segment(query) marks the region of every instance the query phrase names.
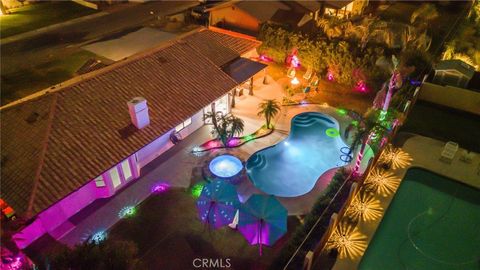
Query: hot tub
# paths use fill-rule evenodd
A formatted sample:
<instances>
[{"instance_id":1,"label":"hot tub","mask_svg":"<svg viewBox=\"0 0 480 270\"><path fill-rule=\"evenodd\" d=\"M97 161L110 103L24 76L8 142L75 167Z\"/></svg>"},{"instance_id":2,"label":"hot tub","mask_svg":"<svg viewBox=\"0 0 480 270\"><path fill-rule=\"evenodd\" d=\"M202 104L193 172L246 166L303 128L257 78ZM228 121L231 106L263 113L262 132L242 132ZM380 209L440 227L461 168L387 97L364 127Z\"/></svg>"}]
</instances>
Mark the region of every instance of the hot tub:
<instances>
[{"instance_id":1,"label":"hot tub","mask_svg":"<svg viewBox=\"0 0 480 270\"><path fill-rule=\"evenodd\" d=\"M210 161L209 165L209 169L212 174L217 177L222 178L232 178L238 175L242 171L243 167L241 160L234 156L226 154L215 157L215 158Z\"/></svg>"}]
</instances>

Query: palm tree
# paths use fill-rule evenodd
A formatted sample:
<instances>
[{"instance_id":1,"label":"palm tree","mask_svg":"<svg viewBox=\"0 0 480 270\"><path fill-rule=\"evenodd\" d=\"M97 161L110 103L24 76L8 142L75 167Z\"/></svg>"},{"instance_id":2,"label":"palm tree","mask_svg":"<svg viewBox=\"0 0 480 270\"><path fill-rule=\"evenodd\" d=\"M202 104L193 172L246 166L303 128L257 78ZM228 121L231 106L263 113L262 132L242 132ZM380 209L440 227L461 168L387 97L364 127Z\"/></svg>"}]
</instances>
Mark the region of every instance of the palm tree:
<instances>
[{"instance_id":1,"label":"palm tree","mask_svg":"<svg viewBox=\"0 0 480 270\"><path fill-rule=\"evenodd\" d=\"M212 133L215 137L221 141L224 146L228 147L228 142L232 137L236 135L240 135L244 130L244 124L243 120L230 114L224 115L220 112L211 111L205 114L203 119L210 119L212 123L213 127Z\"/></svg>"},{"instance_id":2,"label":"palm tree","mask_svg":"<svg viewBox=\"0 0 480 270\"><path fill-rule=\"evenodd\" d=\"M358 175L358 170L359 172L360 167L366 147L366 145L370 143L373 138L381 133L384 133L387 129L386 127L377 121L376 113L375 111L371 111L366 113L366 115L360 122L358 126L357 133L356 133L350 148L349 156L360 144L361 147L358 153L355 165L353 172Z\"/></svg>"},{"instance_id":3,"label":"palm tree","mask_svg":"<svg viewBox=\"0 0 480 270\"><path fill-rule=\"evenodd\" d=\"M270 128L271 119L275 117L278 113L280 111L280 107L278 102L274 99L270 99L272 100L266 100L258 105L259 110L257 114L259 116L264 116L266 121L266 128Z\"/></svg>"},{"instance_id":4,"label":"palm tree","mask_svg":"<svg viewBox=\"0 0 480 270\"><path fill-rule=\"evenodd\" d=\"M425 28L427 28L429 22L439 17L439 14L437 8L434 4L430 3L427 3L423 4L417 9L413 12L410 19L410 23L414 25L421 26Z\"/></svg>"},{"instance_id":5,"label":"palm tree","mask_svg":"<svg viewBox=\"0 0 480 270\"><path fill-rule=\"evenodd\" d=\"M335 17L331 17L327 18L323 18L318 21L317 24L318 27L322 28L323 32L324 32L328 39L336 38L341 36L343 32L342 27L342 21L339 19Z\"/></svg>"},{"instance_id":6,"label":"palm tree","mask_svg":"<svg viewBox=\"0 0 480 270\"><path fill-rule=\"evenodd\" d=\"M362 50L365 49L369 41L377 37L385 34L386 22L381 20L376 17L372 18L365 18L360 25L355 25L351 24L347 26L345 30L345 34L354 38L360 41L360 46Z\"/></svg>"},{"instance_id":7,"label":"palm tree","mask_svg":"<svg viewBox=\"0 0 480 270\"><path fill-rule=\"evenodd\" d=\"M227 130L228 132L228 136L227 141L229 141L233 136L242 134L244 130L244 124L243 120L239 118L232 115L230 115L227 121L228 121L229 127L231 127Z\"/></svg>"}]
</instances>

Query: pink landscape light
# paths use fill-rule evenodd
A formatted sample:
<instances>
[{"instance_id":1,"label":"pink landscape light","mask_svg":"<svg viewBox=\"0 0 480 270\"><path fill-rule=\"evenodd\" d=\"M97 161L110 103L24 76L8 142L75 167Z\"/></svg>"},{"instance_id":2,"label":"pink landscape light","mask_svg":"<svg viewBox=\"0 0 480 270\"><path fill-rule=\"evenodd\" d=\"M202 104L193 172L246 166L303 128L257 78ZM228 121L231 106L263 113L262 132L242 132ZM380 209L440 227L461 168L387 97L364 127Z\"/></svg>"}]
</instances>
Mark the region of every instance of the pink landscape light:
<instances>
[{"instance_id":1,"label":"pink landscape light","mask_svg":"<svg viewBox=\"0 0 480 270\"><path fill-rule=\"evenodd\" d=\"M329 72L328 71L327 76L328 81L333 81L334 80L334 76L333 73Z\"/></svg>"},{"instance_id":2,"label":"pink landscape light","mask_svg":"<svg viewBox=\"0 0 480 270\"><path fill-rule=\"evenodd\" d=\"M293 55L291 59L291 66L295 68L301 67L300 66L300 62L297 56L295 55Z\"/></svg>"},{"instance_id":3,"label":"pink landscape light","mask_svg":"<svg viewBox=\"0 0 480 270\"><path fill-rule=\"evenodd\" d=\"M368 89L365 81L361 80L359 81L358 81L356 85L355 90L362 93L367 93L368 91Z\"/></svg>"},{"instance_id":4,"label":"pink landscape light","mask_svg":"<svg viewBox=\"0 0 480 270\"><path fill-rule=\"evenodd\" d=\"M263 54L259 56L259 58L261 61L268 62L272 62L273 60L273 59Z\"/></svg>"},{"instance_id":5,"label":"pink landscape light","mask_svg":"<svg viewBox=\"0 0 480 270\"><path fill-rule=\"evenodd\" d=\"M208 147L212 148L217 147L221 146L220 145L218 141L213 140L209 142L208 143Z\"/></svg>"}]
</instances>

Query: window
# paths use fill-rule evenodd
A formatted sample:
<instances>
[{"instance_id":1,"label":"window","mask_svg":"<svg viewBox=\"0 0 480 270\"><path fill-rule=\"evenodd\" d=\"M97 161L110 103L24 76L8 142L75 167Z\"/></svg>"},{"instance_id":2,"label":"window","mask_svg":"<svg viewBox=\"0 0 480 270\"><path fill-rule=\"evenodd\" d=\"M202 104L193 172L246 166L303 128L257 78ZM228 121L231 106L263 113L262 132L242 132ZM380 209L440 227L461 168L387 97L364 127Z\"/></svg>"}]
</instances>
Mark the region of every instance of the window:
<instances>
[{"instance_id":1,"label":"window","mask_svg":"<svg viewBox=\"0 0 480 270\"><path fill-rule=\"evenodd\" d=\"M189 118L182 123L175 127L176 132L178 132L185 128L186 127L191 124L192 121L191 118Z\"/></svg>"},{"instance_id":2,"label":"window","mask_svg":"<svg viewBox=\"0 0 480 270\"><path fill-rule=\"evenodd\" d=\"M122 184L121 183L120 177L116 166L109 171L109 174L112 181L113 187L115 188Z\"/></svg>"},{"instance_id":3,"label":"window","mask_svg":"<svg viewBox=\"0 0 480 270\"><path fill-rule=\"evenodd\" d=\"M124 178L125 178L125 181L127 181L131 179L132 177L132 173L130 167L130 165L128 160L129 159L125 160L121 163L121 166Z\"/></svg>"},{"instance_id":4,"label":"window","mask_svg":"<svg viewBox=\"0 0 480 270\"><path fill-rule=\"evenodd\" d=\"M96 187L105 187L106 185L102 176L98 176L98 177L94 179Z\"/></svg>"}]
</instances>

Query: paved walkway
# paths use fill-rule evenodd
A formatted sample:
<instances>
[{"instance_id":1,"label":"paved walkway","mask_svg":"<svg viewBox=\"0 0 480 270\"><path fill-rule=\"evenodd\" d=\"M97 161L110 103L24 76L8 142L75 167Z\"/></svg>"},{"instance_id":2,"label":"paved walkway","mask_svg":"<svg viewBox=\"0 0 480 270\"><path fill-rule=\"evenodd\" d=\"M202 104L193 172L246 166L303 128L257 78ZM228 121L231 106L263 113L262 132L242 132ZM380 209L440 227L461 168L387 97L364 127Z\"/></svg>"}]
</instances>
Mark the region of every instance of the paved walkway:
<instances>
[{"instance_id":1,"label":"paved walkway","mask_svg":"<svg viewBox=\"0 0 480 270\"><path fill-rule=\"evenodd\" d=\"M404 136L409 137L405 142L401 148L402 152L402 159L403 163L397 165L398 168L392 168L393 176L391 180L396 182L394 190L390 194L382 193L374 194L375 199L379 201L379 206L378 210L381 210L381 214L378 219L370 221L359 221L356 227L361 234L365 239L365 246L367 247L380 223L385 212L393 198L397 188L400 184L409 168L416 167L420 167L467 184L475 187L480 188L480 175L478 171L480 167L480 154L477 152L471 163L466 163L459 160L464 150L465 149L459 149L452 163L447 164L439 160L441 152L445 143L440 141L414 134L399 133L398 137ZM347 270L356 269L362 258L360 253L358 257L352 258L350 257L337 259L337 260L332 270Z\"/></svg>"},{"instance_id":2,"label":"paved walkway","mask_svg":"<svg viewBox=\"0 0 480 270\"><path fill-rule=\"evenodd\" d=\"M150 163L142 169L142 176L112 198L97 200L68 221L77 225L74 229L59 240L65 244L72 245L85 239L95 232L108 229L119 220L118 214L121 209L126 206L136 205L146 199L151 193L151 188L157 183L166 182L174 187L187 188L200 177L197 171L204 163L215 155L226 152L236 155L245 160L253 153L258 150L264 148L284 139L288 134L290 127L290 121L293 116L304 111L317 111L329 113L338 118L341 126L351 121L343 116L336 115L334 108L326 106L310 105L307 106L284 107L275 122L279 129L269 136L252 141L238 148L210 151L203 156L199 157L192 154L191 150L194 146L199 145L211 138L210 131L210 126L204 126L186 138L174 147ZM237 99L237 105L233 113L245 120L245 135L254 131L264 124L264 119L256 115L258 103L267 98L281 98L283 92L282 87L271 79L269 85L262 85L262 78L254 82L255 89L254 96L245 95ZM335 170L331 170L322 176L312 191L300 197L294 198L279 198L280 202L288 209L290 215L304 214L309 211L320 193L329 182ZM262 193L246 180L237 187L243 202L254 193Z\"/></svg>"}]
</instances>

